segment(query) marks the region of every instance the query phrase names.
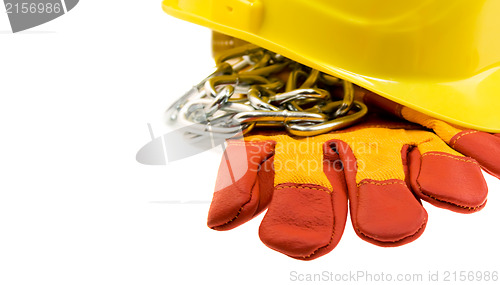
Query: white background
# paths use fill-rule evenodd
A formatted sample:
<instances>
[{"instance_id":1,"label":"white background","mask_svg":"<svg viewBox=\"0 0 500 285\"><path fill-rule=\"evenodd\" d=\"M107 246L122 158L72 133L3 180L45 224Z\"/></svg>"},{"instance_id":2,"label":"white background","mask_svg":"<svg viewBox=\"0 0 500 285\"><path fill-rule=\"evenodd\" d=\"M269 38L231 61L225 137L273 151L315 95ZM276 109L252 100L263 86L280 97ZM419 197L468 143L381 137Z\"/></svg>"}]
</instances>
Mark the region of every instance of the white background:
<instances>
[{"instance_id":1,"label":"white background","mask_svg":"<svg viewBox=\"0 0 500 285\"><path fill-rule=\"evenodd\" d=\"M490 190L489 201L484 211L471 215L461 215L424 204L429 214L429 223L423 236L411 244L396 248L381 248L360 240L354 233L349 221L341 242L333 252L312 262L297 261L269 249L260 242L257 231L262 216L232 231L218 232L206 228L206 215L210 203L189 204L191 200L210 201L219 161L218 152L212 151L164 166L144 166L135 161L135 152L150 140L147 123L154 124L169 104L209 72L213 66L210 53L210 31L172 18L161 10L160 1L82 1L67 15L23 33L11 34L5 13L0 16L0 284L285 284L290 283L290 272L309 273L347 273L366 269L373 273L422 273L426 279L428 272L469 270L500 271L498 232L500 213L500 182L485 174ZM165 203L176 200L181 203Z\"/></svg>"}]
</instances>

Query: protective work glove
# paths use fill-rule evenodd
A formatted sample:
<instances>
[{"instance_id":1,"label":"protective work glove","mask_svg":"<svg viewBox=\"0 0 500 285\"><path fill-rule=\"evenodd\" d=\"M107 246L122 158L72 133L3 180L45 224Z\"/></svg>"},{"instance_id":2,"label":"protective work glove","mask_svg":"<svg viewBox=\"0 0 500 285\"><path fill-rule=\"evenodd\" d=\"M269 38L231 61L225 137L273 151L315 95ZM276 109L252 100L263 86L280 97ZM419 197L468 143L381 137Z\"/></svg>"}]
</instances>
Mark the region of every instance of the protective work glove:
<instances>
[{"instance_id":1,"label":"protective work glove","mask_svg":"<svg viewBox=\"0 0 500 285\"><path fill-rule=\"evenodd\" d=\"M238 139L230 139L221 162L214 193L208 216L208 227L217 230L228 230L243 224L268 208L260 226L259 234L263 243L273 249L296 259L311 260L330 252L339 242L345 226L349 198L352 223L356 234L364 240L380 246L399 246L413 241L423 233L427 222L427 213L420 201L424 200L435 206L461 213L470 213L480 210L486 203L487 187L478 163L474 159L464 156L451 148L435 134L410 123L380 120L376 118L370 118L365 122L343 130L312 137L295 137L282 133L257 133Z\"/></svg>"},{"instance_id":2,"label":"protective work glove","mask_svg":"<svg viewBox=\"0 0 500 285\"><path fill-rule=\"evenodd\" d=\"M500 179L500 134L493 134L470 129L463 128L429 116L405 106L396 103L364 89L357 89L358 99L363 101L369 105L378 107L403 119L420 125L435 132L438 136L452 148L461 153L476 160L484 170L495 177Z\"/></svg>"}]
</instances>

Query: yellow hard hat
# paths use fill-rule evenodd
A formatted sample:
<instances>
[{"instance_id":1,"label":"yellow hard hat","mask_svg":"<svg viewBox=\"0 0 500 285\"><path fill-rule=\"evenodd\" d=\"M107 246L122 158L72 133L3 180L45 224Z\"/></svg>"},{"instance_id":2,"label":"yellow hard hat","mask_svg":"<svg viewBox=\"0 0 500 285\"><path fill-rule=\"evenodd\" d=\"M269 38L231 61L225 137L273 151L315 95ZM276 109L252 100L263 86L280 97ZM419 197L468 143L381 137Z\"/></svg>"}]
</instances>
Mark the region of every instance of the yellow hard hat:
<instances>
[{"instance_id":1,"label":"yellow hard hat","mask_svg":"<svg viewBox=\"0 0 500 285\"><path fill-rule=\"evenodd\" d=\"M464 127L500 133L500 0L387 0L383 1L359 0L163 0L163 8L168 14L256 44L309 66L352 82L392 100L427 114Z\"/></svg>"}]
</instances>

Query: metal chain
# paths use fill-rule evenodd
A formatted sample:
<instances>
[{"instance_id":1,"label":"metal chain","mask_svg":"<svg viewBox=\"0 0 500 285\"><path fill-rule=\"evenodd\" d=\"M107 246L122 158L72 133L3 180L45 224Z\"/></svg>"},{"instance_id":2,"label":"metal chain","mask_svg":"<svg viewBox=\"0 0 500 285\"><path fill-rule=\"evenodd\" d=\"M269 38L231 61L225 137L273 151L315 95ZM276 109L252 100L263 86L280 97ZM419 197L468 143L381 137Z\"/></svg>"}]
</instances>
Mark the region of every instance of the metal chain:
<instances>
[{"instance_id":1,"label":"metal chain","mask_svg":"<svg viewBox=\"0 0 500 285\"><path fill-rule=\"evenodd\" d=\"M354 91L352 83L340 79L307 67L263 48L250 44L227 50L218 57L216 71L196 85L167 109L167 122L180 122L193 127L194 133L235 134L240 132L245 134L256 128L262 127L285 128L291 135L302 136L313 136L356 124L367 112L367 107L362 103L354 100ZM333 98L332 93L343 88L343 98Z\"/></svg>"}]
</instances>

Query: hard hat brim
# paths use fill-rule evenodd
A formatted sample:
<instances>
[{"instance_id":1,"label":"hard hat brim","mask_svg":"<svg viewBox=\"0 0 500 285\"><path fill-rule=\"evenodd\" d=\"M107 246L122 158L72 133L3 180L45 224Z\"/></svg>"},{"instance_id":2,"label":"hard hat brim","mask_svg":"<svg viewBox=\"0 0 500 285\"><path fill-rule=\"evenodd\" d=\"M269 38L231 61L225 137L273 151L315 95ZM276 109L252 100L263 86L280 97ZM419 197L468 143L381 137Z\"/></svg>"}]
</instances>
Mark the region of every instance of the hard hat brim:
<instances>
[{"instance_id":1,"label":"hard hat brim","mask_svg":"<svg viewBox=\"0 0 500 285\"><path fill-rule=\"evenodd\" d=\"M312 52L299 54L293 45L282 46L276 41L272 41L253 32L259 29L255 24L260 22L263 15L259 6L253 7L247 14L243 14L243 20L229 24L219 22L220 18L213 20L209 17L202 16L187 9L181 9L174 0L164 0L162 7L165 12L175 17L210 28L210 29L248 41L323 72L345 79L396 102L426 114L463 127L482 131L500 133L500 120L498 114L500 107L500 66L491 67L473 76L465 78L445 78L430 80L424 77L388 78L382 78L361 72L352 72L335 65L319 57L315 56ZM209 7L196 7L196 10L207 9ZM256 21L245 21L246 17Z\"/></svg>"}]
</instances>

